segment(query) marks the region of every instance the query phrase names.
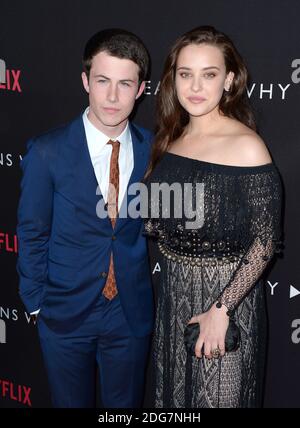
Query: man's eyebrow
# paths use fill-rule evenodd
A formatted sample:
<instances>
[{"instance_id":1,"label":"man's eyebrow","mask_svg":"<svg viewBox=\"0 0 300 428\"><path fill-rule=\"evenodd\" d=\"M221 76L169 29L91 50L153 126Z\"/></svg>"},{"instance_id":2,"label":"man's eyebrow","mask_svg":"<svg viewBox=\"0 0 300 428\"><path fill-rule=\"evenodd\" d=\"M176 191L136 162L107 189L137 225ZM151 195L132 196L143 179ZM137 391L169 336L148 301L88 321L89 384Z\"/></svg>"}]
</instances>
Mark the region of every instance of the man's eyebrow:
<instances>
[{"instance_id":1,"label":"man's eyebrow","mask_svg":"<svg viewBox=\"0 0 300 428\"><path fill-rule=\"evenodd\" d=\"M109 78L104 75L100 74L98 74L93 77L99 78L99 77L109 80Z\"/></svg>"},{"instance_id":2,"label":"man's eyebrow","mask_svg":"<svg viewBox=\"0 0 300 428\"><path fill-rule=\"evenodd\" d=\"M135 83L136 81L132 79L128 79L130 78L126 79L121 79L120 82L130 82Z\"/></svg>"},{"instance_id":3,"label":"man's eyebrow","mask_svg":"<svg viewBox=\"0 0 300 428\"><path fill-rule=\"evenodd\" d=\"M98 74L93 77L98 78L102 78L108 80L110 80L110 78L102 74ZM128 78L124 79L121 79L120 82L130 82L135 83L135 80Z\"/></svg>"}]
</instances>

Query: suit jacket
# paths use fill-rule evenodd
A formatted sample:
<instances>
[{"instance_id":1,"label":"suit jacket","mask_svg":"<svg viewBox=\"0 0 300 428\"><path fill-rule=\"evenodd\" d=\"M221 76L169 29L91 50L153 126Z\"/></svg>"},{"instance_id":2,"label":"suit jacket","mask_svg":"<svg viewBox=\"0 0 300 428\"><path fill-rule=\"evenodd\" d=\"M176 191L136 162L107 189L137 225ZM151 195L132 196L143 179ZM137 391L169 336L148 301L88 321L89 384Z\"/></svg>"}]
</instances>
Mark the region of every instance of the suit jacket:
<instances>
[{"instance_id":1,"label":"suit jacket","mask_svg":"<svg viewBox=\"0 0 300 428\"><path fill-rule=\"evenodd\" d=\"M109 268L110 256L113 252L115 273L119 296L124 313L134 335L138 337L143 337L151 332L153 323L153 302L150 272L145 238L142 234L143 222L142 218L117 218L114 230L109 218L99 218L96 214L96 208L103 195L96 191L98 185L89 153L81 115L69 124L29 141L27 153L21 163L23 174L18 214L18 223L17 232L19 244L19 254L17 267L20 278L19 293L29 313L41 308L40 315L52 330L63 331L75 329L91 311L104 287ZM133 147L134 167L129 184L141 181L149 161L152 133L142 128L130 123ZM127 200L123 200L121 212L134 196L128 196Z\"/></svg>"}]
</instances>

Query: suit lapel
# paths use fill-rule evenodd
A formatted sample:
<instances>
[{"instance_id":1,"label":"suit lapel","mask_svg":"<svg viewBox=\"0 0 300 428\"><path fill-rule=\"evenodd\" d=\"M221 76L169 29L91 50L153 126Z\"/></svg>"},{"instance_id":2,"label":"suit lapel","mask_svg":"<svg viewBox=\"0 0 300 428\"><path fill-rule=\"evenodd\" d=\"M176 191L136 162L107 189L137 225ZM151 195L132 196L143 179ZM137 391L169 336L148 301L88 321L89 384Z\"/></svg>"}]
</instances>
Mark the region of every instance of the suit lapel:
<instances>
[{"instance_id":1,"label":"suit lapel","mask_svg":"<svg viewBox=\"0 0 300 428\"><path fill-rule=\"evenodd\" d=\"M129 181L123 201L121 206L120 211L115 227L116 232L129 220L128 215L128 206L130 202L136 195L127 195L128 189L132 184L136 183L140 183L144 175L148 162L149 153L147 144L143 144L144 140L144 137L134 125L130 123L130 130L132 138L133 151L134 161L134 167L131 175Z\"/></svg>"},{"instance_id":2,"label":"suit lapel","mask_svg":"<svg viewBox=\"0 0 300 428\"><path fill-rule=\"evenodd\" d=\"M107 222L107 226L111 227L111 223L109 218L101 219L96 215L96 208L99 200L103 198L95 174L94 169L89 152L82 117L80 116L73 124L73 129L71 130L70 141L72 149L72 155L73 165L72 169L74 172L74 188L73 190L75 199L78 203L78 209L82 214L87 213L95 219L96 225L99 221L103 221ZM79 210L81 206L83 210Z\"/></svg>"}]
</instances>

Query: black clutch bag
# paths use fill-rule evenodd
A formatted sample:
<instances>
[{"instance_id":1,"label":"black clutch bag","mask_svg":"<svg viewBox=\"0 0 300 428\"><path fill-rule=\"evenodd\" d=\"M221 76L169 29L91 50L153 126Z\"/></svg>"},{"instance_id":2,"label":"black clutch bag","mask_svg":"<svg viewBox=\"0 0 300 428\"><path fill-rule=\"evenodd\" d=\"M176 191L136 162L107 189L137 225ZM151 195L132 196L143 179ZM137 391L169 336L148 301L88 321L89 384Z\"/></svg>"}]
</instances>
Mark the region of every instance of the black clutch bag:
<instances>
[{"instance_id":1,"label":"black clutch bag","mask_svg":"<svg viewBox=\"0 0 300 428\"><path fill-rule=\"evenodd\" d=\"M184 341L187 353L190 355L195 356L195 348L200 332L200 325L197 321L197 323L192 323L187 325L184 332ZM238 327L232 318L230 319L228 328L226 333L225 342L225 351L228 352L236 351L239 347L240 343L240 332Z\"/></svg>"}]
</instances>

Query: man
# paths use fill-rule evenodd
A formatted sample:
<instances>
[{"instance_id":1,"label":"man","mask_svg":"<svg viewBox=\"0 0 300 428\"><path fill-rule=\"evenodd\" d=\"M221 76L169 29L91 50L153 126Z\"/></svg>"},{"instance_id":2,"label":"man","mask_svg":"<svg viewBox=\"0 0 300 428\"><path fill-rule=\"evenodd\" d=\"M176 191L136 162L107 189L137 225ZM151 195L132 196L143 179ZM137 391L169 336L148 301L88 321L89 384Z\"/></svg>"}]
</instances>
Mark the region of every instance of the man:
<instances>
[{"instance_id":1,"label":"man","mask_svg":"<svg viewBox=\"0 0 300 428\"><path fill-rule=\"evenodd\" d=\"M109 29L95 34L88 42L84 51L82 80L89 97L89 108L70 124L39 137L29 142L27 154L22 161L23 177L18 216L20 295L27 309L37 320L41 346L48 375L53 405L57 407L95 407L95 368L99 368L102 402L105 407L138 407L142 403L145 365L153 321L153 302L145 239L142 235L142 219L122 216L133 196L127 196L128 187L142 179L149 160L151 140L151 133L129 122L128 118L136 101L143 93L148 66L148 53L139 38L125 30ZM108 211L103 217L103 211L101 205Z\"/></svg>"}]
</instances>

